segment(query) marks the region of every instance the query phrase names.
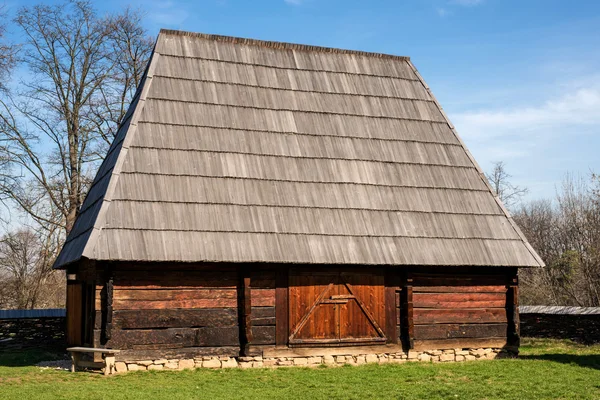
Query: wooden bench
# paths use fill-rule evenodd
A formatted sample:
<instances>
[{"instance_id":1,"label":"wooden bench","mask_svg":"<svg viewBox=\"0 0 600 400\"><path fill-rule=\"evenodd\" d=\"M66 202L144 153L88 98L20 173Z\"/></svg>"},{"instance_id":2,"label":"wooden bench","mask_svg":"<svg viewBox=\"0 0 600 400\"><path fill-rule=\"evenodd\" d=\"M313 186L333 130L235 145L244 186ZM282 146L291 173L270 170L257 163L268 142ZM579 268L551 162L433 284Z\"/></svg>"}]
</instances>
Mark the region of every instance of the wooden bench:
<instances>
[{"instance_id":1,"label":"wooden bench","mask_svg":"<svg viewBox=\"0 0 600 400\"><path fill-rule=\"evenodd\" d=\"M77 371L78 367L99 368L104 368L104 375L112 374L115 370L115 355L120 352L119 350L99 348L77 347L66 348L71 355L72 363L71 372ZM100 354L105 362L99 362L85 361L81 360L81 355L84 353Z\"/></svg>"}]
</instances>

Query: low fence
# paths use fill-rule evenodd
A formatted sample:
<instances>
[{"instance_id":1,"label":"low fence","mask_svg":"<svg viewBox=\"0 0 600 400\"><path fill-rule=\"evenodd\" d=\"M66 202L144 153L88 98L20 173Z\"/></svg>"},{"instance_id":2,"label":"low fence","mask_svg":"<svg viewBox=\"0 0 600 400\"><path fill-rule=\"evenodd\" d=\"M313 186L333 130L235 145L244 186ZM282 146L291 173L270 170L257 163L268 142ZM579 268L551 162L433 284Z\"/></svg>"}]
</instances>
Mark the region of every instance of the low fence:
<instances>
[{"instance_id":1,"label":"low fence","mask_svg":"<svg viewBox=\"0 0 600 400\"><path fill-rule=\"evenodd\" d=\"M66 347L66 341L65 336L66 326L65 309L36 309L34 310L0 310L0 351L10 351L30 349L44 349L50 351L64 351Z\"/></svg>"},{"instance_id":2,"label":"low fence","mask_svg":"<svg viewBox=\"0 0 600 400\"><path fill-rule=\"evenodd\" d=\"M569 339L582 344L596 344L600 343L600 307L577 307L555 306L520 306L521 337L549 338L558 339Z\"/></svg>"},{"instance_id":3,"label":"low fence","mask_svg":"<svg viewBox=\"0 0 600 400\"><path fill-rule=\"evenodd\" d=\"M66 309L62 308L57 308L55 309L38 309L16 310L0 310L0 320L6 319L37 318L49 318L66 317Z\"/></svg>"}]
</instances>

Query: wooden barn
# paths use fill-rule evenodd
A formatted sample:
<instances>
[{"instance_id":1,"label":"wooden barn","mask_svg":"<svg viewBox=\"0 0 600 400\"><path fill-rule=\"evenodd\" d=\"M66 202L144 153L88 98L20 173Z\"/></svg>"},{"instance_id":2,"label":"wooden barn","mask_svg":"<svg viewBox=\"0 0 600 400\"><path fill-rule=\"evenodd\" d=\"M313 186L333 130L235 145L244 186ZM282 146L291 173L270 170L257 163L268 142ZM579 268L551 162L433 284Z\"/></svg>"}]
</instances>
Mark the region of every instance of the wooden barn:
<instances>
[{"instance_id":1,"label":"wooden barn","mask_svg":"<svg viewBox=\"0 0 600 400\"><path fill-rule=\"evenodd\" d=\"M449 349L499 349L519 346L518 268L544 266L497 197L421 76L407 57L321 47L163 30L132 104L102 164L54 267L68 271L67 304L69 344L120 349L120 360L190 359L208 357L272 358L313 354L388 354L407 359L412 352Z\"/></svg>"}]
</instances>

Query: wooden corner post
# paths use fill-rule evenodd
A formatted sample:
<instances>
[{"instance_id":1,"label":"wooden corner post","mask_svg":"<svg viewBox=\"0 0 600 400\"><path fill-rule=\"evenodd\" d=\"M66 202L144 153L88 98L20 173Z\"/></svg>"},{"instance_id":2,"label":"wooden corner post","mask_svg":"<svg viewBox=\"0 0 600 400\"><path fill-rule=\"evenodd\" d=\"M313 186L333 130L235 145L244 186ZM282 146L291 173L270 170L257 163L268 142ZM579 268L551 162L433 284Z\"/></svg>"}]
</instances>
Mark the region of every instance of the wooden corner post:
<instances>
[{"instance_id":1,"label":"wooden corner post","mask_svg":"<svg viewBox=\"0 0 600 400\"><path fill-rule=\"evenodd\" d=\"M385 320L386 322L385 327L387 339L387 342L397 344L399 341L399 333L397 330L397 322L396 293L399 287L398 270L389 267L385 272Z\"/></svg>"},{"instance_id":2,"label":"wooden corner post","mask_svg":"<svg viewBox=\"0 0 600 400\"><path fill-rule=\"evenodd\" d=\"M403 344L407 349L414 349L414 330L413 307L413 277L411 272L407 271L405 274L401 295L401 307L402 323L401 325Z\"/></svg>"},{"instance_id":3,"label":"wooden corner post","mask_svg":"<svg viewBox=\"0 0 600 400\"><path fill-rule=\"evenodd\" d=\"M520 343L520 328L519 305L518 270L509 272L507 288L507 311L508 321L507 344L511 346L519 347Z\"/></svg>"},{"instance_id":4,"label":"wooden corner post","mask_svg":"<svg viewBox=\"0 0 600 400\"><path fill-rule=\"evenodd\" d=\"M111 339L112 335L113 300L114 281L114 277L112 265L107 264L104 274L104 282L103 293L101 297L102 305L101 343L104 345Z\"/></svg>"},{"instance_id":5,"label":"wooden corner post","mask_svg":"<svg viewBox=\"0 0 600 400\"><path fill-rule=\"evenodd\" d=\"M240 267L239 274L238 297L239 332L240 346L241 354L244 356L248 356L251 352L250 348L253 342L251 312L252 307L251 288L251 268L246 265Z\"/></svg>"},{"instance_id":6,"label":"wooden corner post","mask_svg":"<svg viewBox=\"0 0 600 400\"><path fill-rule=\"evenodd\" d=\"M288 277L289 271L284 265L277 271L276 278L276 300L275 304L276 326L276 346L282 347L288 345L289 331L289 316L288 293Z\"/></svg>"}]
</instances>

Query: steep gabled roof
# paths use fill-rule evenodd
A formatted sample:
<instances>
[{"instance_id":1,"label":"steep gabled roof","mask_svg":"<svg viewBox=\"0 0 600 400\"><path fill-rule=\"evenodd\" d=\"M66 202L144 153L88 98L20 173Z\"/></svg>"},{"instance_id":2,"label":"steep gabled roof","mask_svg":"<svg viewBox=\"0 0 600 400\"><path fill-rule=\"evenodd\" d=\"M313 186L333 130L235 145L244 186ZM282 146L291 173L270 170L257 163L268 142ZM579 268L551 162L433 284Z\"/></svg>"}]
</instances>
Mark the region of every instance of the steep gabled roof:
<instances>
[{"instance_id":1,"label":"steep gabled roof","mask_svg":"<svg viewBox=\"0 0 600 400\"><path fill-rule=\"evenodd\" d=\"M83 258L102 260L262 262L358 264L540 266L544 263L530 246L492 190L481 171L408 57L163 30L160 34L149 67L127 115L97 175L55 266L59 268Z\"/></svg>"}]
</instances>

